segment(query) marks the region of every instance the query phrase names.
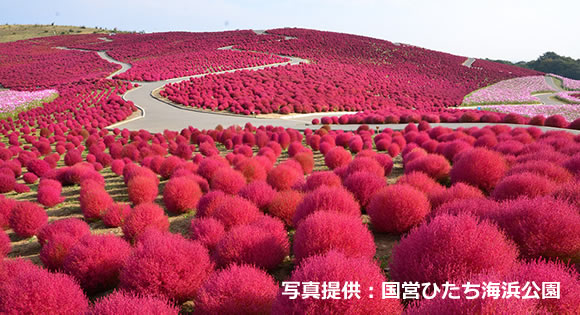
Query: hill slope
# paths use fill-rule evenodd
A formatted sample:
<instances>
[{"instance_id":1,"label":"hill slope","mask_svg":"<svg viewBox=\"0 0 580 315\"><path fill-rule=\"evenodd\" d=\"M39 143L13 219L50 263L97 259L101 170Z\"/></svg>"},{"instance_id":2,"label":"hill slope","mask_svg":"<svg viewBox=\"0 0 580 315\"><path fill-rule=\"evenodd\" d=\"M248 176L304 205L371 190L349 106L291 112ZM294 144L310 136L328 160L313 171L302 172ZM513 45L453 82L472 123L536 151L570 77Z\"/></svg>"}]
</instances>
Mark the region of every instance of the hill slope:
<instances>
[{"instance_id":1,"label":"hill slope","mask_svg":"<svg viewBox=\"0 0 580 315\"><path fill-rule=\"evenodd\" d=\"M22 25L0 25L0 43L36 38L60 35L85 34L107 34L113 32L119 32L116 30L109 30L101 28L93 28L81 26L51 25L31 25L26 24Z\"/></svg>"}]
</instances>

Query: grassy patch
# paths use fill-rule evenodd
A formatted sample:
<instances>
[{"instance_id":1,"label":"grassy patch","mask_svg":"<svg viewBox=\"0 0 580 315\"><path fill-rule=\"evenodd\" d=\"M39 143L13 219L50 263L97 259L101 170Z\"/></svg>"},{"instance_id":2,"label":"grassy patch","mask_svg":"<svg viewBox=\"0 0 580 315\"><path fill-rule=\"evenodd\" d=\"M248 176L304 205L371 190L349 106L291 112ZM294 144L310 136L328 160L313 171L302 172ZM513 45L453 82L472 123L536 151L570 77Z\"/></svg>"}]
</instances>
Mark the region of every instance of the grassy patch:
<instances>
[{"instance_id":1,"label":"grassy patch","mask_svg":"<svg viewBox=\"0 0 580 315\"><path fill-rule=\"evenodd\" d=\"M105 28L90 28L83 26L72 26L50 25L40 25L0 25L0 42L11 42L28 39L60 35L81 34L93 34L97 33L108 34L113 32L122 33L121 31L104 29Z\"/></svg>"}]
</instances>

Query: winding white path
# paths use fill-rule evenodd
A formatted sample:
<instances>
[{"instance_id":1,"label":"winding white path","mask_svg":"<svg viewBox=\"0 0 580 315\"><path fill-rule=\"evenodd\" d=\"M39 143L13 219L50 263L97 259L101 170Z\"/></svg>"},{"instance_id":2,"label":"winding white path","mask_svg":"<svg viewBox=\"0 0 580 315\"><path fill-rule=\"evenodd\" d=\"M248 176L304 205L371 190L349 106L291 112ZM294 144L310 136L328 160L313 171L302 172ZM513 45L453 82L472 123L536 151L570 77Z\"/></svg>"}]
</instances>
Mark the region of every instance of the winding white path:
<instances>
[{"instance_id":1,"label":"winding white path","mask_svg":"<svg viewBox=\"0 0 580 315\"><path fill-rule=\"evenodd\" d=\"M288 58L289 61L273 64L189 76L153 82L138 82L132 81L132 83L138 83L140 86L126 92L123 96L125 100L133 102L141 111L141 115L112 125L107 128L126 128L130 130L138 130L143 129L152 132L162 132L167 129L178 130L193 126L199 129L214 129L218 124L227 127L233 125L242 125L249 123L257 126L262 125L271 125L300 130L317 127L310 124L312 119L336 115L347 114L347 112L331 112L289 115L282 118L262 118L240 115L204 111L194 108L188 108L165 102L153 97L153 92L162 88L167 84L180 82L193 78L197 78L212 74L221 74L244 70L254 71L274 67L288 65L294 65L310 62L307 60L290 56L278 56ZM111 74L108 78L125 72L130 69L132 65L113 59L104 51L97 51L98 55L107 61L121 65L121 69ZM467 128L474 127L483 127L487 123L436 123L431 126L443 126L455 129L461 127ZM378 129L390 128L394 130L403 130L407 124L371 124L369 128ZM332 129L356 130L360 125L333 125ZM551 130L563 130L558 128L546 127L541 127L544 131ZM231 45L219 49L229 49L236 50ZM523 125L509 125L513 127L526 127ZM580 133L580 131L569 130L574 133ZM69 48L59 47L63 49Z\"/></svg>"}]
</instances>

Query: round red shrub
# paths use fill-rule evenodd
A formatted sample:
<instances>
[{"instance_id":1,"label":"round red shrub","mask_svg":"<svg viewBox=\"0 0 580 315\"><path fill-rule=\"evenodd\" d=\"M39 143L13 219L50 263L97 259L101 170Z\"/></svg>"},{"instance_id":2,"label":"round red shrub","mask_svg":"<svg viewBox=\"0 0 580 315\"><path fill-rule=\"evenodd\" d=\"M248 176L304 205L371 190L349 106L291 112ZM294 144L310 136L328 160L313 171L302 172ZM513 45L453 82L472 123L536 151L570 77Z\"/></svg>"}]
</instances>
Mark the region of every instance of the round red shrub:
<instances>
[{"instance_id":1,"label":"round red shrub","mask_svg":"<svg viewBox=\"0 0 580 315\"><path fill-rule=\"evenodd\" d=\"M569 124L566 119L566 118L561 115L552 115L548 117L547 117L544 123L546 125L544 126L549 126L559 128L566 128Z\"/></svg>"},{"instance_id":2,"label":"round red shrub","mask_svg":"<svg viewBox=\"0 0 580 315\"><path fill-rule=\"evenodd\" d=\"M220 157L214 156L209 158L204 158L200 163L198 169L198 174L208 180L209 180L213 177L213 173L220 168L225 167L230 167L227 161Z\"/></svg>"},{"instance_id":3,"label":"round red shrub","mask_svg":"<svg viewBox=\"0 0 580 315\"><path fill-rule=\"evenodd\" d=\"M211 178L210 182L210 186L212 190L220 190L228 194L232 194L234 195L238 193L242 187L246 186L246 179L243 174L229 167L221 167L214 172Z\"/></svg>"},{"instance_id":4,"label":"round red shrub","mask_svg":"<svg viewBox=\"0 0 580 315\"><path fill-rule=\"evenodd\" d=\"M47 269L52 270L61 270L65 259L69 252L72 247L78 242L77 238L69 234L58 234L53 236L49 242L42 246L39 255L40 260Z\"/></svg>"},{"instance_id":5,"label":"round red shrub","mask_svg":"<svg viewBox=\"0 0 580 315\"><path fill-rule=\"evenodd\" d=\"M111 315L124 314L129 315L150 314L179 315L179 309L167 300L151 296L146 296L120 291L115 291L115 292L99 299L95 302L87 313L89 315Z\"/></svg>"},{"instance_id":6,"label":"round red shrub","mask_svg":"<svg viewBox=\"0 0 580 315\"><path fill-rule=\"evenodd\" d=\"M6 233L2 230L0 228L0 259L3 259L11 250L11 243L10 239Z\"/></svg>"},{"instance_id":7,"label":"round red shrub","mask_svg":"<svg viewBox=\"0 0 580 315\"><path fill-rule=\"evenodd\" d=\"M124 160L115 159L117 160L113 160L111 164L111 169L116 175L120 176L123 174L123 170L125 166L125 163L122 161Z\"/></svg>"},{"instance_id":8,"label":"round red shrub","mask_svg":"<svg viewBox=\"0 0 580 315\"><path fill-rule=\"evenodd\" d=\"M108 227L118 227L122 226L124 222L131 212L131 208L129 204L121 203L112 203L109 207L105 212L102 217L103 223Z\"/></svg>"},{"instance_id":9,"label":"round red shrub","mask_svg":"<svg viewBox=\"0 0 580 315\"><path fill-rule=\"evenodd\" d=\"M314 161L312 152L308 151L298 152L292 159L298 162L301 166L304 174L308 174L312 173L314 166Z\"/></svg>"},{"instance_id":10,"label":"round red shrub","mask_svg":"<svg viewBox=\"0 0 580 315\"><path fill-rule=\"evenodd\" d=\"M70 276L59 273L51 273L35 266L28 266L26 267L19 267L11 272L9 277L0 282L0 313L7 314L84 314L88 307L88 301L79 285Z\"/></svg>"},{"instance_id":11,"label":"round red shrub","mask_svg":"<svg viewBox=\"0 0 580 315\"><path fill-rule=\"evenodd\" d=\"M46 161L38 159L34 159L26 163L26 168L27 166L28 171L33 173L39 177L42 177L51 170L51 166Z\"/></svg>"},{"instance_id":12,"label":"round red shrub","mask_svg":"<svg viewBox=\"0 0 580 315\"><path fill-rule=\"evenodd\" d=\"M241 225L234 227L226 233L216 246L214 258L217 264L221 266L226 266L233 263L238 264L249 264L261 268L271 270L277 267L289 253L289 243L284 225L280 220L273 219L266 222L257 221L253 223Z\"/></svg>"},{"instance_id":13,"label":"round red shrub","mask_svg":"<svg viewBox=\"0 0 580 315\"><path fill-rule=\"evenodd\" d=\"M150 203L154 201L157 197L158 193L158 184L156 179L149 176L143 176L139 175L131 178L128 182L127 187L129 200L135 205L146 203Z\"/></svg>"},{"instance_id":14,"label":"round red shrub","mask_svg":"<svg viewBox=\"0 0 580 315\"><path fill-rule=\"evenodd\" d=\"M296 212L297 206L301 202L303 198L303 194L297 191L291 190L281 191L275 193L267 208L267 212L276 217L282 220L286 225L291 226L293 225L293 218Z\"/></svg>"},{"instance_id":15,"label":"round red shrub","mask_svg":"<svg viewBox=\"0 0 580 315\"><path fill-rule=\"evenodd\" d=\"M75 218L67 218L65 219L57 220L45 225L38 231L37 235L38 241L40 245L44 245L50 242L58 235L62 235L64 234L70 236L75 239L78 239L90 233L90 229L89 225L85 222L79 219Z\"/></svg>"},{"instance_id":16,"label":"round red shrub","mask_svg":"<svg viewBox=\"0 0 580 315\"><path fill-rule=\"evenodd\" d=\"M477 187L486 192L491 192L507 171L508 167L503 157L499 153L482 148L478 148L462 153L460 158L455 162L451 171L451 183L463 182Z\"/></svg>"},{"instance_id":17,"label":"round red shrub","mask_svg":"<svg viewBox=\"0 0 580 315\"><path fill-rule=\"evenodd\" d=\"M405 165L405 174L416 172L422 172L433 178L438 181L446 179L449 175L451 167L448 161L443 156L436 154L428 154L428 155L416 158Z\"/></svg>"},{"instance_id":18,"label":"round red shrub","mask_svg":"<svg viewBox=\"0 0 580 315\"><path fill-rule=\"evenodd\" d=\"M572 180L573 176L564 168L553 163L546 161L529 161L524 163L514 165L506 174L506 176L528 172L543 176L557 183L565 183Z\"/></svg>"},{"instance_id":19,"label":"round red shrub","mask_svg":"<svg viewBox=\"0 0 580 315\"><path fill-rule=\"evenodd\" d=\"M137 237L148 229L153 229L161 231L167 231L169 228L169 221L162 208L154 203L144 203L135 207L128 216L122 226L122 230L125 238L131 241L135 241Z\"/></svg>"},{"instance_id":20,"label":"round red shrub","mask_svg":"<svg viewBox=\"0 0 580 315\"><path fill-rule=\"evenodd\" d=\"M65 198L61 196L62 188L61 183L55 180L47 179L42 179L38 185L37 194L37 201L44 206L49 208L61 203L64 202Z\"/></svg>"},{"instance_id":21,"label":"round red shrub","mask_svg":"<svg viewBox=\"0 0 580 315\"><path fill-rule=\"evenodd\" d=\"M21 201L16 203L11 212L9 220L10 226L19 237L28 238L34 236L48 221L48 216L43 208L34 203L26 201Z\"/></svg>"},{"instance_id":22,"label":"round red shrub","mask_svg":"<svg viewBox=\"0 0 580 315\"><path fill-rule=\"evenodd\" d=\"M345 179L344 183L344 187L348 189L355 197L363 209L367 207L371 197L373 194L387 185L385 178L372 173L364 172L356 172L351 174Z\"/></svg>"},{"instance_id":23,"label":"round red shrub","mask_svg":"<svg viewBox=\"0 0 580 315\"><path fill-rule=\"evenodd\" d=\"M577 177L580 177L580 154L576 154L564 162L563 166L574 175Z\"/></svg>"},{"instance_id":24,"label":"round red shrub","mask_svg":"<svg viewBox=\"0 0 580 315\"><path fill-rule=\"evenodd\" d=\"M259 217L260 213L259 209L250 201L238 196L226 195L216 207L215 209L209 216L221 222L224 226L226 231L237 225L247 224L253 221Z\"/></svg>"},{"instance_id":25,"label":"round red shrub","mask_svg":"<svg viewBox=\"0 0 580 315\"><path fill-rule=\"evenodd\" d=\"M462 183L456 183L450 187L436 190L432 191L428 193L428 197L432 207L434 209L448 202L461 199L484 198L483 193L478 188Z\"/></svg>"},{"instance_id":26,"label":"round red shrub","mask_svg":"<svg viewBox=\"0 0 580 315\"><path fill-rule=\"evenodd\" d=\"M559 186L556 190L553 191L552 196L557 199L563 200L576 207L580 211L580 181L572 181L564 185Z\"/></svg>"},{"instance_id":27,"label":"round red shrub","mask_svg":"<svg viewBox=\"0 0 580 315\"><path fill-rule=\"evenodd\" d=\"M225 233L224 225L219 221L215 219L211 218L196 218L191 221L190 230L189 228L190 238L193 240L199 241L211 251L213 251L220 240L221 240Z\"/></svg>"},{"instance_id":28,"label":"round red shrub","mask_svg":"<svg viewBox=\"0 0 580 315\"><path fill-rule=\"evenodd\" d=\"M580 311L580 283L578 271L557 262L543 261L539 260L521 264L514 272L512 276L514 280L520 283L534 282L539 285L544 282L556 282L560 284L560 297L557 299L542 299L536 300L538 304L537 309L538 312L548 312L554 314L578 314Z\"/></svg>"},{"instance_id":29,"label":"round red shrub","mask_svg":"<svg viewBox=\"0 0 580 315\"><path fill-rule=\"evenodd\" d=\"M14 174L9 174L5 172L0 172L0 193L7 193L13 191L16 184L16 180L14 176Z\"/></svg>"},{"instance_id":30,"label":"round red shrub","mask_svg":"<svg viewBox=\"0 0 580 315\"><path fill-rule=\"evenodd\" d=\"M513 243L494 225L485 221L478 222L477 218L467 215L452 216L448 215L441 215L434 218L431 222L421 225L402 238L398 245L394 249L390 266L393 280L399 282L416 282L423 283L427 282L441 284L447 281L464 280L471 274L485 272L495 272L503 274L511 270L517 262L518 251Z\"/></svg>"},{"instance_id":31,"label":"round red shrub","mask_svg":"<svg viewBox=\"0 0 580 315\"><path fill-rule=\"evenodd\" d=\"M263 271L252 266L244 265L230 265L229 267L213 274L209 278L200 289L196 303L196 312L203 314L270 314L275 299L278 291L278 286L272 276Z\"/></svg>"},{"instance_id":32,"label":"round red shrub","mask_svg":"<svg viewBox=\"0 0 580 315\"><path fill-rule=\"evenodd\" d=\"M265 168L259 160L252 158L248 158L250 159L245 159L239 162L235 165L235 169L242 173L248 183L254 181L259 180L263 181L266 180L267 172Z\"/></svg>"},{"instance_id":33,"label":"round red shrub","mask_svg":"<svg viewBox=\"0 0 580 315\"><path fill-rule=\"evenodd\" d=\"M493 200L481 197L480 198L458 199L451 201L445 203L436 208L433 208L429 216L432 218L442 214L457 215L463 214L472 215L476 217L483 218L487 218L491 212L496 210L499 204Z\"/></svg>"},{"instance_id":34,"label":"round red shrub","mask_svg":"<svg viewBox=\"0 0 580 315\"><path fill-rule=\"evenodd\" d=\"M347 164L352 160L352 156L350 152L346 150L342 147L334 147L327 152L324 158L325 164L329 169L333 170L341 166L349 165Z\"/></svg>"},{"instance_id":35,"label":"round red shrub","mask_svg":"<svg viewBox=\"0 0 580 315\"><path fill-rule=\"evenodd\" d=\"M207 217L211 216L217 207L222 204L226 196L226 194L221 191L210 191L202 196L199 201L197 205L196 217Z\"/></svg>"},{"instance_id":36,"label":"round red shrub","mask_svg":"<svg viewBox=\"0 0 580 315\"><path fill-rule=\"evenodd\" d=\"M381 189L371 196L367 210L375 231L390 233L402 233L423 222L430 210L430 205L425 194L409 185L392 185Z\"/></svg>"},{"instance_id":37,"label":"round red shrub","mask_svg":"<svg viewBox=\"0 0 580 315\"><path fill-rule=\"evenodd\" d=\"M132 291L141 294L152 295L165 298L180 303L193 299L201 286L213 271L213 266L209 257L208 250L198 242L187 240L180 235L149 230L140 239L132 254L128 259L120 274L120 289Z\"/></svg>"},{"instance_id":38,"label":"round red shrub","mask_svg":"<svg viewBox=\"0 0 580 315\"><path fill-rule=\"evenodd\" d=\"M312 214L305 218L298 227L294 236L293 249L297 264L305 258L315 255L324 254L331 250L337 250L349 257L364 257L371 259L374 257L376 250L373 236L359 218L348 215L323 211L319 211Z\"/></svg>"},{"instance_id":39,"label":"round red shrub","mask_svg":"<svg viewBox=\"0 0 580 315\"><path fill-rule=\"evenodd\" d=\"M23 179L26 184L33 184L37 182L38 180L38 176L33 173L29 172L24 174L23 175Z\"/></svg>"},{"instance_id":40,"label":"round red shrub","mask_svg":"<svg viewBox=\"0 0 580 315\"><path fill-rule=\"evenodd\" d=\"M347 177L356 172L365 172L373 174L380 177L385 177L385 169L379 164L377 160L372 157L356 157L353 161L348 164L347 173Z\"/></svg>"},{"instance_id":41,"label":"round red shrub","mask_svg":"<svg viewBox=\"0 0 580 315\"><path fill-rule=\"evenodd\" d=\"M65 165L68 166L72 166L83 161L82 155L80 151L75 149L70 149L66 154L64 158Z\"/></svg>"},{"instance_id":42,"label":"round red shrub","mask_svg":"<svg viewBox=\"0 0 580 315\"><path fill-rule=\"evenodd\" d=\"M90 220L100 219L103 214L113 202L113 200L110 195L106 191L104 186L92 180L84 180L81 185L79 200L81 210L85 219Z\"/></svg>"},{"instance_id":43,"label":"round red shrub","mask_svg":"<svg viewBox=\"0 0 580 315\"><path fill-rule=\"evenodd\" d=\"M500 208L490 217L517 243L523 256L530 258L540 257L559 258L566 262L569 258L576 263L580 262L580 213L568 203L548 197L542 197L531 199L523 198L502 204Z\"/></svg>"},{"instance_id":44,"label":"round red shrub","mask_svg":"<svg viewBox=\"0 0 580 315\"><path fill-rule=\"evenodd\" d=\"M9 220L11 212L13 208L16 204L16 201L12 199L4 197L3 195L0 195L0 229L4 229L9 227Z\"/></svg>"},{"instance_id":45,"label":"round red shrub","mask_svg":"<svg viewBox=\"0 0 580 315\"><path fill-rule=\"evenodd\" d=\"M304 178L303 174L299 171L292 167L288 165L280 165L271 169L268 173L267 179L267 183L277 190L281 191L290 189L298 182Z\"/></svg>"},{"instance_id":46,"label":"round red shrub","mask_svg":"<svg viewBox=\"0 0 580 315\"><path fill-rule=\"evenodd\" d=\"M262 209L266 209L268 205L274 196L276 192L270 185L264 181L255 181L250 183L245 186L239 191L238 195L250 201L255 204L258 208Z\"/></svg>"},{"instance_id":47,"label":"round red shrub","mask_svg":"<svg viewBox=\"0 0 580 315\"><path fill-rule=\"evenodd\" d=\"M307 178L306 181L305 189L309 191L314 190L323 185L328 186L332 186L336 187L341 186L342 182L340 177L331 171L321 171L310 174Z\"/></svg>"},{"instance_id":48,"label":"round red shrub","mask_svg":"<svg viewBox=\"0 0 580 315\"><path fill-rule=\"evenodd\" d=\"M538 196L550 195L557 187L556 184L546 177L535 174L533 173L525 172L508 176L502 179L496 186L491 195L495 200L503 200L516 199L520 197L527 197L532 198Z\"/></svg>"},{"instance_id":49,"label":"round red shrub","mask_svg":"<svg viewBox=\"0 0 580 315\"><path fill-rule=\"evenodd\" d=\"M332 299L325 299L303 298L299 295L296 299L292 299L287 295L283 295L280 289L273 307L272 314L402 314L403 308L398 299L380 299L377 291L386 280L377 264L367 258L347 257L339 252L331 251L323 255L313 256L304 260L293 272L288 281L303 283L312 281L321 283L328 282L337 282L342 284L349 282L357 282L360 286L360 298L343 299L339 301ZM371 286L374 290L370 290Z\"/></svg>"},{"instance_id":50,"label":"round red shrub","mask_svg":"<svg viewBox=\"0 0 580 315\"><path fill-rule=\"evenodd\" d=\"M160 166L159 173L163 179L167 179L170 178L173 173L175 169L183 163L182 159L176 156L167 156Z\"/></svg>"},{"instance_id":51,"label":"round red shrub","mask_svg":"<svg viewBox=\"0 0 580 315\"><path fill-rule=\"evenodd\" d=\"M317 211L326 211L343 213L357 217L360 217L361 213L360 208L353 195L342 187L334 187L322 186L317 189L306 194L303 199L298 205L293 220L293 225L295 226L308 215Z\"/></svg>"},{"instance_id":52,"label":"round red shrub","mask_svg":"<svg viewBox=\"0 0 580 315\"><path fill-rule=\"evenodd\" d=\"M87 235L81 238L70 250L64 260L63 267L64 272L71 275L77 279L84 290L90 293L105 291L114 288L118 283L119 274L123 265L131 253L131 246L124 240L112 234L106 235Z\"/></svg>"},{"instance_id":53,"label":"round red shrub","mask_svg":"<svg viewBox=\"0 0 580 315\"><path fill-rule=\"evenodd\" d=\"M397 180L397 184L406 184L412 186L417 189L424 193L428 193L429 192L443 189L443 186L430 177L426 174L422 172L410 172L402 176Z\"/></svg>"},{"instance_id":54,"label":"round red shrub","mask_svg":"<svg viewBox=\"0 0 580 315\"><path fill-rule=\"evenodd\" d=\"M194 179L188 176L172 177L165 185L163 193L163 201L167 210L172 213L182 213L194 211L202 195L202 191L200 187Z\"/></svg>"}]
</instances>

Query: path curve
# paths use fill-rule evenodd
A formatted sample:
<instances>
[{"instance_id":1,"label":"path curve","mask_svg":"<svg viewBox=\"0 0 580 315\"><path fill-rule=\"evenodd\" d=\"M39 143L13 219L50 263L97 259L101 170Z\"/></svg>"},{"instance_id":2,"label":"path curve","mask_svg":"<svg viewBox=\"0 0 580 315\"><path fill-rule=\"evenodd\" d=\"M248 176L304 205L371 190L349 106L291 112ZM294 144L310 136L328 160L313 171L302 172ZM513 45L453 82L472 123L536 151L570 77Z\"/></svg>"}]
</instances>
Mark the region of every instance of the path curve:
<instances>
[{"instance_id":1,"label":"path curve","mask_svg":"<svg viewBox=\"0 0 580 315\"><path fill-rule=\"evenodd\" d=\"M466 67L471 68L473 63L477 60L474 58L468 57L470 58L468 58L464 61L462 65Z\"/></svg>"},{"instance_id":2,"label":"path curve","mask_svg":"<svg viewBox=\"0 0 580 315\"><path fill-rule=\"evenodd\" d=\"M553 77L549 76L550 75L545 75L544 78L547 84L555 91L557 92L553 93L548 93L534 94L533 96L537 98L545 105L559 105L568 104L555 98L556 94L560 92L565 91L555 83Z\"/></svg>"},{"instance_id":3,"label":"path curve","mask_svg":"<svg viewBox=\"0 0 580 315\"><path fill-rule=\"evenodd\" d=\"M162 132L167 129L180 130L193 126L199 129L214 129L218 124L227 127L233 125L242 125L249 123L257 126L264 125L270 125L301 130L318 127L311 124L312 119L335 115L346 114L346 112L328 112L290 115L283 118L260 118L243 115L224 114L215 112L185 109L178 106L171 106L153 96L153 91L157 90L170 83L176 83L193 78L205 76L209 74L200 74L184 77L152 82L144 82L130 81L134 83L138 83L139 87L129 90L122 96L125 100L133 102L141 111L141 115L112 125L107 128L125 128L131 130L138 130L143 129L152 132ZM216 72L210 74L221 74L243 70L257 70L286 65L294 65L309 61L296 57L279 55L278 56L291 59L285 62L274 64ZM454 129L461 127L467 128L476 127L482 127L486 125L508 125L512 127L526 127L526 125L483 123L432 123L433 127L442 126ZM121 69L112 74L108 78L125 72L130 69L131 65L114 59L104 51L97 51L98 55L107 61L121 65ZM369 124L369 128L378 129L390 128L394 130L403 130L408 124ZM331 125L334 130L356 130L360 125ZM543 126L539 128L544 131L564 129ZM575 134L580 134L579 130L565 130ZM221 49L234 49L230 45ZM90 51L91 50L71 49L72 50ZM62 47L60 49L70 49Z\"/></svg>"}]
</instances>

